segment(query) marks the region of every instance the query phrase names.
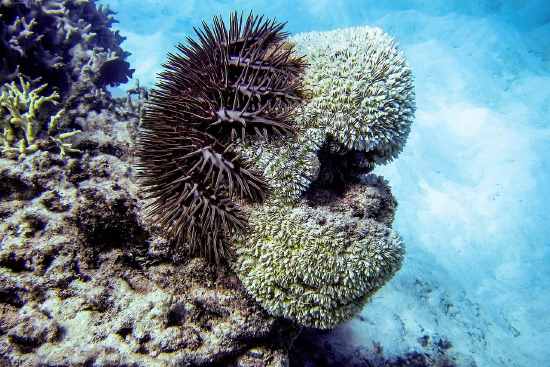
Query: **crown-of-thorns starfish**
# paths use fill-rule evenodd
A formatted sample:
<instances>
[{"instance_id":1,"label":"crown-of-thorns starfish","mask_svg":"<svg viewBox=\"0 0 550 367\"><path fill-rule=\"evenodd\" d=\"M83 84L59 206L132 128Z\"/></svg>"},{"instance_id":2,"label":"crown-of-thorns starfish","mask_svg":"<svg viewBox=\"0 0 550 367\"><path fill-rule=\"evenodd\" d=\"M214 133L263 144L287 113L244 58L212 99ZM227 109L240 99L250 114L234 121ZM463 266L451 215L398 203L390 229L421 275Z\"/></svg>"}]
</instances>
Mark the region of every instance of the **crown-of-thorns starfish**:
<instances>
[{"instance_id":1,"label":"crown-of-thorns starfish","mask_svg":"<svg viewBox=\"0 0 550 367\"><path fill-rule=\"evenodd\" d=\"M153 198L150 214L164 229L166 235L175 240L177 245L188 242L190 252L217 261L227 256L227 243L234 235L245 233L248 229L247 214L239 208L239 203L243 201L261 202L265 197L269 186L247 158L235 153L234 142L238 139L244 140L257 135L286 134L293 132L292 110L303 100L301 77L305 67L305 60L295 56L293 50L284 41L288 34L282 31L284 24L250 14L245 20L235 12L231 16L228 30L221 18L214 17L212 28L203 22L203 29L196 30L198 41L188 38L188 46L178 45L179 54L169 54L166 69L160 75L160 81L153 90L144 118L139 140L140 174L148 198Z\"/></svg>"}]
</instances>

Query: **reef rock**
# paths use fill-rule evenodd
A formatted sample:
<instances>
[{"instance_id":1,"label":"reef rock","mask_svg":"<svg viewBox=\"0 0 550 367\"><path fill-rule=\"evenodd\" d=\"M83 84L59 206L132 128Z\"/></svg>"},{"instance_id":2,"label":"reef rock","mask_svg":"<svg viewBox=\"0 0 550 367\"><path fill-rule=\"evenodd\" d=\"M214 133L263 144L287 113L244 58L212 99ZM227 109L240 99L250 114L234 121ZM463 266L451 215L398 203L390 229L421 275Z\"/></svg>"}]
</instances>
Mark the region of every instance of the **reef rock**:
<instances>
[{"instance_id":1,"label":"reef rock","mask_svg":"<svg viewBox=\"0 0 550 367\"><path fill-rule=\"evenodd\" d=\"M63 366L83 364L97 366L118 365L157 366L190 365L285 365L288 349L299 328L290 322L269 316L247 293L241 283L226 264L213 270L203 259L178 259L165 239L157 234L158 230L144 225L140 187L135 182L133 147L138 123L137 117L125 121L115 112L124 108L103 109L100 113L81 105L78 110L69 111L84 131L75 139L75 147L85 153L69 153L71 157L40 151L26 157L20 162L0 156L0 364L28 366L58 365ZM103 95L103 105L114 105Z\"/></svg>"}]
</instances>

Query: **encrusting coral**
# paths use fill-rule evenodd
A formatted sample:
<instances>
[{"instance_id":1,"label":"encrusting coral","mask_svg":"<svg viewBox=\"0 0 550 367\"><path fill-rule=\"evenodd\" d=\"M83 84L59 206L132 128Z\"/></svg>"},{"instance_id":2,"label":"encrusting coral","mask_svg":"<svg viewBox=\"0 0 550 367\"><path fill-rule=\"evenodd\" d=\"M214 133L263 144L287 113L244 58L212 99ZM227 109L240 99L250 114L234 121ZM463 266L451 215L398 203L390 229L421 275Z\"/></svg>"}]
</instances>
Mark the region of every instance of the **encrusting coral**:
<instances>
[{"instance_id":1,"label":"encrusting coral","mask_svg":"<svg viewBox=\"0 0 550 367\"><path fill-rule=\"evenodd\" d=\"M58 103L59 94L55 92L48 96L40 96L39 93L48 86L44 84L32 90L30 82L26 82L20 77L21 91L14 82L5 85L6 88L0 96L0 126L3 130L0 135L0 139L3 144L1 152L10 154L12 153L19 154L19 160L21 160L29 154L36 152L40 148L36 138L41 125L38 117L39 111L43 103L47 102ZM51 135L57 122L65 110L61 109L56 114L51 116L48 125L48 134L53 141L58 145L61 150L61 157L69 152L79 152L79 150L71 148L72 144L63 142L62 140L72 136L81 131L80 130L59 134L55 137ZM23 135L16 146L12 147L12 143L16 138L17 132L14 128L22 129ZM9 114L4 113L3 109L7 110Z\"/></svg>"}]
</instances>

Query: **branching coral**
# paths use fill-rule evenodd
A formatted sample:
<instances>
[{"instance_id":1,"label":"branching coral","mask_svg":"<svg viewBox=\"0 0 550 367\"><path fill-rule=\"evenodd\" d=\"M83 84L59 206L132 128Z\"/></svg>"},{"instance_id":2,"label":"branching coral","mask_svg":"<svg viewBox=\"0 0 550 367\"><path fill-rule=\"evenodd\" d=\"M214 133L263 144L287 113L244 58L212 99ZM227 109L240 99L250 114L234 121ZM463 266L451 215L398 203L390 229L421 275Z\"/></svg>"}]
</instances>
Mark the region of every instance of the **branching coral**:
<instances>
[{"instance_id":1,"label":"branching coral","mask_svg":"<svg viewBox=\"0 0 550 367\"><path fill-rule=\"evenodd\" d=\"M55 92L48 96L41 96L38 94L48 86L44 84L32 90L30 82L26 82L20 77L21 88L20 90L14 82L5 85L5 89L0 96L0 106L2 107L0 125L3 130L0 136L3 145L2 152L19 154L19 160L22 160L25 156L38 150L39 146L36 140L40 126L40 122L38 118L38 113L43 103L47 102L58 103L59 94ZM50 137L60 147L62 156L69 152L78 152L79 150L71 148L72 144L66 143L61 140L72 136L79 132L78 130L68 133L59 134L57 137ZM51 135L55 128L56 123L65 111L61 109L56 114L51 116L48 125L48 134ZM12 147L12 143L16 139L17 133L14 128L22 130L23 135L17 144ZM9 114L5 114L6 110Z\"/></svg>"},{"instance_id":2,"label":"branching coral","mask_svg":"<svg viewBox=\"0 0 550 367\"><path fill-rule=\"evenodd\" d=\"M101 74L103 63L112 60L122 61L128 54L119 47L124 38L109 29L114 20L110 15L115 13L107 7L96 6L94 0L45 0L41 1L1 1L0 6L1 15L0 20L0 85L24 75L27 79L48 84L47 91L57 90L60 95L61 101L65 101L72 83L83 78L91 78L96 87L101 87L112 82L125 82L119 75L132 76L127 64L118 64L118 71L113 79Z\"/></svg>"},{"instance_id":3,"label":"branching coral","mask_svg":"<svg viewBox=\"0 0 550 367\"><path fill-rule=\"evenodd\" d=\"M99 109L103 99L99 97L106 92L104 86L126 82L133 73L124 59L128 54L119 47L124 38L109 29L115 20L110 16L115 13L107 7L97 6L94 0L52 0L30 1L13 0L0 2L0 85L4 89L1 113L7 115L2 118L2 153L18 156L20 160L34 151L48 149L45 139L40 140L39 121L48 135L50 145L56 144L61 149L61 155L77 150L64 140L75 134L76 122L75 116L84 112L83 106L87 105ZM56 115L46 103L39 116L37 112L45 101L62 104L61 110ZM15 86L18 80L29 81ZM64 132L57 135L59 129ZM24 98L35 98L28 101ZM30 88L39 85L37 89Z\"/></svg>"}]
</instances>

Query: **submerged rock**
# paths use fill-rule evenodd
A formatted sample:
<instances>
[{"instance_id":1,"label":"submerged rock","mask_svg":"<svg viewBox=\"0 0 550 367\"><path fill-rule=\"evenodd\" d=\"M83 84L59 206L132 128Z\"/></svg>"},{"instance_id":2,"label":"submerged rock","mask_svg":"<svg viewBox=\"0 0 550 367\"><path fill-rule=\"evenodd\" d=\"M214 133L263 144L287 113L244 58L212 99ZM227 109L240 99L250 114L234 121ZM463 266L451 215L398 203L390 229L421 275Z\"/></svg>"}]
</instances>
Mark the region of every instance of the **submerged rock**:
<instances>
[{"instance_id":1,"label":"submerged rock","mask_svg":"<svg viewBox=\"0 0 550 367\"><path fill-rule=\"evenodd\" d=\"M85 152L80 158L62 158L57 154L38 152L18 162L0 156L0 356L0 364L32 366L55 365L63 366L84 364L97 366L114 365L156 366L225 364L248 365L286 365L287 351L300 328L291 322L269 316L247 293L241 283L226 264L214 270L203 258L183 259L174 254L169 243L144 223L140 187L135 183L132 147L138 120L119 121L115 112L107 110L97 113L84 108L79 111L71 111L85 130L74 145Z\"/></svg>"}]
</instances>

